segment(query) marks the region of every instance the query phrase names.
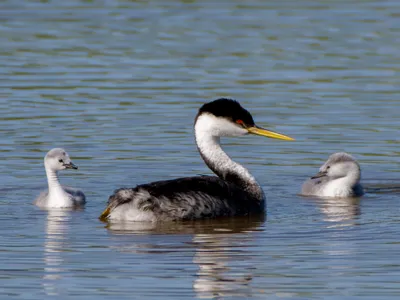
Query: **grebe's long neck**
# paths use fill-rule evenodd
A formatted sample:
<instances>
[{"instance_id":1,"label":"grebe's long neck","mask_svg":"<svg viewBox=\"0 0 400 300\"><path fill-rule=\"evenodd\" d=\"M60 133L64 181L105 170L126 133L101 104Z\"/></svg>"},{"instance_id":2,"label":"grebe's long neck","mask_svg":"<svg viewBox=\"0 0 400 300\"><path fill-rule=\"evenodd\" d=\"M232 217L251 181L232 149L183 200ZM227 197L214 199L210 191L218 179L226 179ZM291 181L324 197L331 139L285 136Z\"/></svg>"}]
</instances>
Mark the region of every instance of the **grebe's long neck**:
<instances>
[{"instance_id":1,"label":"grebe's long neck","mask_svg":"<svg viewBox=\"0 0 400 300\"><path fill-rule=\"evenodd\" d=\"M65 192L60 183L58 177L58 172L46 166L46 169L45 167L47 177L49 194L48 195L49 206L57 207L61 207L65 206L65 203L69 203L71 200L69 195Z\"/></svg>"},{"instance_id":2,"label":"grebe's long neck","mask_svg":"<svg viewBox=\"0 0 400 300\"><path fill-rule=\"evenodd\" d=\"M264 200L264 193L260 186L256 180L245 167L233 161L222 149L220 145L220 137L212 135L209 130L198 121L195 126L195 133L196 143L201 156L209 168L221 179L235 184L259 200Z\"/></svg>"},{"instance_id":3,"label":"grebe's long neck","mask_svg":"<svg viewBox=\"0 0 400 300\"><path fill-rule=\"evenodd\" d=\"M58 174L57 171L53 170L48 167L45 168L46 172L47 178L48 183L49 191L59 189L57 188L61 188L61 185L58 178Z\"/></svg>"},{"instance_id":4,"label":"grebe's long neck","mask_svg":"<svg viewBox=\"0 0 400 300\"><path fill-rule=\"evenodd\" d=\"M347 180L347 184L351 186L351 187L355 187L358 183L359 184L361 177L361 171L359 165L355 166L353 171L347 176L346 175Z\"/></svg>"}]
</instances>

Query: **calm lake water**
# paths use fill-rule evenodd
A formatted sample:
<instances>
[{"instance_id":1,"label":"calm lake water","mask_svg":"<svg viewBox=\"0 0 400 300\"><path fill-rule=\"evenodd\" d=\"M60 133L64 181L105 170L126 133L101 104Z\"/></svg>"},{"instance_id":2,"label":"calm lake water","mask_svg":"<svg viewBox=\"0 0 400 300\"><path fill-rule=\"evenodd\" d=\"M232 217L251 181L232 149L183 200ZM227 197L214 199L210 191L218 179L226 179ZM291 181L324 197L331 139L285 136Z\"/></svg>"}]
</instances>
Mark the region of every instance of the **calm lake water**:
<instances>
[{"instance_id":1,"label":"calm lake water","mask_svg":"<svg viewBox=\"0 0 400 300\"><path fill-rule=\"evenodd\" d=\"M56 296L60 299L148 299L233 298L240 299L399 299L400 295L400 99L400 1L260 1L97 1L22 1L7 0L0 3L0 153L0 209L0 299L44 299ZM197 153L193 137L193 118L201 104L220 97L235 97L253 114L257 124L296 137L295 143L250 136L223 140L225 149L234 159L248 167L263 186L267 196L268 211L265 219L237 219L157 225L141 224L108 226L97 219L114 188L164 179L210 173ZM302 182L316 171L325 159L335 151L348 151L359 160L368 194L360 200L316 200L298 196ZM61 183L84 189L89 204L81 211L43 211L32 205L32 201L46 186L43 157L52 147L65 147L80 170L61 173Z\"/></svg>"}]
</instances>

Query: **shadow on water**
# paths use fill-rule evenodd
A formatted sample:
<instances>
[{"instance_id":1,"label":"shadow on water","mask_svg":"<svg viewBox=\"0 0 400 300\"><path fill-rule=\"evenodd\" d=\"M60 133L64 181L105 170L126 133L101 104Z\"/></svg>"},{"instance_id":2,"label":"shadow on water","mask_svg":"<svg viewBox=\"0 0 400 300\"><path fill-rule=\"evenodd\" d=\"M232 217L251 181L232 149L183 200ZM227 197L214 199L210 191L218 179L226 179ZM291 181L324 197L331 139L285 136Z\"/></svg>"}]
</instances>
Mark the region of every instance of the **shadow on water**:
<instances>
[{"instance_id":1,"label":"shadow on water","mask_svg":"<svg viewBox=\"0 0 400 300\"><path fill-rule=\"evenodd\" d=\"M386 183L382 183L380 184L376 184L370 185L365 188L367 194L393 194L400 193L400 184Z\"/></svg>"},{"instance_id":2,"label":"shadow on water","mask_svg":"<svg viewBox=\"0 0 400 300\"><path fill-rule=\"evenodd\" d=\"M111 223L107 225L107 229L113 234L122 235L140 235L144 234L165 235L193 235L188 243L189 247L194 250L193 263L198 267L192 287L197 296L201 298L210 298L224 296L230 296L249 297L252 292L250 284L255 276L253 273L255 267L247 265L239 266L241 261L248 259L248 252L243 249L243 242L250 242L254 237L252 233L262 231L266 218L265 214L254 217L225 218L214 220L205 220L193 222L168 223L160 224L134 222L128 223ZM165 251L156 251L159 247L153 244L139 245L125 246L120 250L126 253L125 249L137 249L133 253L153 253L165 254ZM178 249L168 249L171 251L182 251L182 244L177 244Z\"/></svg>"}]
</instances>

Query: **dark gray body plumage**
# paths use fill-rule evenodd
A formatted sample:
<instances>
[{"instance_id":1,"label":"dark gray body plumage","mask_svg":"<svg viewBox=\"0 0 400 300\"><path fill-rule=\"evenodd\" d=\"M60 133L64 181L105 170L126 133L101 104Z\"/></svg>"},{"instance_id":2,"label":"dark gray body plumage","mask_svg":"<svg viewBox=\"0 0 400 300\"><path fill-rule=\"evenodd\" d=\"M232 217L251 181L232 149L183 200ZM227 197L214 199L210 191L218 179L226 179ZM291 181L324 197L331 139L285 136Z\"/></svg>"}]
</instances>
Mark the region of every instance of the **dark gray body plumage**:
<instances>
[{"instance_id":1,"label":"dark gray body plumage","mask_svg":"<svg viewBox=\"0 0 400 300\"><path fill-rule=\"evenodd\" d=\"M265 204L264 199L261 200L253 198L250 194L232 183L220 179L214 176L198 176L196 177L181 178L170 180L153 182L148 184L139 185L134 188L122 188L115 191L113 195L109 197L108 207L111 211L117 207L121 207L125 205L133 205L138 211L153 213L157 221L180 220L187 220L211 218L223 216L242 216L263 213L265 209Z\"/></svg>"}]
</instances>

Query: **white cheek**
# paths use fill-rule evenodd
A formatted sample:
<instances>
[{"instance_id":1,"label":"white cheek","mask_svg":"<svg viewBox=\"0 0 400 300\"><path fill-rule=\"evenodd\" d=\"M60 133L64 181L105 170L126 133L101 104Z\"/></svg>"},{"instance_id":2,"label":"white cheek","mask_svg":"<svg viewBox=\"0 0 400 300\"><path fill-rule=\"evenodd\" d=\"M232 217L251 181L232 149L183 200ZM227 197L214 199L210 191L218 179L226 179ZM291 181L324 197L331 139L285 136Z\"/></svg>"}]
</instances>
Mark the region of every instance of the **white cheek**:
<instances>
[{"instance_id":1,"label":"white cheek","mask_svg":"<svg viewBox=\"0 0 400 300\"><path fill-rule=\"evenodd\" d=\"M247 130L238 126L224 118L218 118L210 114L204 114L199 116L196 123L195 128L196 132L201 133L206 133L213 136L241 136L247 134L248 132Z\"/></svg>"},{"instance_id":2,"label":"white cheek","mask_svg":"<svg viewBox=\"0 0 400 300\"><path fill-rule=\"evenodd\" d=\"M63 170L66 168L61 164L63 163L59 163L58 161L53 163L53 168L56 170Z\"/></svg>"},{"instance_id":3,"label":"white cheek","mask_svg":"<svg viewBox=\"0 0 400 300\"><path fill-rule=\"evenodd\" d=\"M330 172L331 173L333 177L338 178L345 177L347 175L347 171L346 168L342 165L338 165L334 167L331 167Z\"/></svg>"}]
</instances>

